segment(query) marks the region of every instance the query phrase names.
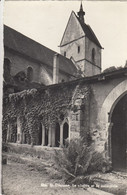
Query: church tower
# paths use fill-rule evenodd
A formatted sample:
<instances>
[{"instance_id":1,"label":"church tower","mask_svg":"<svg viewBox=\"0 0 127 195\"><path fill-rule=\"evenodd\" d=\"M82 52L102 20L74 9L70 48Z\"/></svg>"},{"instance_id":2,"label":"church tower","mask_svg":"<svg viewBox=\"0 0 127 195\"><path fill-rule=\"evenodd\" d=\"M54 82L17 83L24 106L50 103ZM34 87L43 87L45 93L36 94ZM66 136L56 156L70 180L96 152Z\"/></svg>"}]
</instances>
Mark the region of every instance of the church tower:
<instances>
[{"instance_id":1,"label":"church tower","mask_svg":"<svg viewBox=\"0 0 127 195\"><path fill-rule=\"evenodd\" d=\"M85 76L91 76L102 73L101 72L101 51L102 47L93 31L90 26L85 23L85 21L84 17L85 13L83 10L83 7L81 2L79 13L78 11L77 15L72 11L64 33L60 44L60 50L61 54L68 58L72 60L78 68L82 71Z\"/></svg>"}]
</instances>

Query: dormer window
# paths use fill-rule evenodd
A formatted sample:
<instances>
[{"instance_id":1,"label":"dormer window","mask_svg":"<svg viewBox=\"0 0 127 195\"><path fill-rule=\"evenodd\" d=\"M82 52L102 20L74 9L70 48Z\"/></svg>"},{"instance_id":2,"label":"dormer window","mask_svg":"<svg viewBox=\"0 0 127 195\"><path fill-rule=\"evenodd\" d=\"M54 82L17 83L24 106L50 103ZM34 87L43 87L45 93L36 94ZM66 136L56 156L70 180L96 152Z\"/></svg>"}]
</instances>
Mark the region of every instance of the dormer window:
<instances>
[{"instance_id":1,"label":"dormer window","mask_svg":"<svg viewBox=\"0 0 127 195\"><path fill-rule=\"evenodd\" d=\"M66 57L66 52L64 52L64 56Z\"/></svg>"},{"instance_id":2,"label":"dormer window","mask_svg":"<svg viewBox=\"0 0 127 195\"><path fill-rule=\"evenodd\" d=\"M78 53L80 53L80 46L78 46Z\"/></svg>"},{"instance_id":3,"label":"dormer window","mask_svg":"<svg viewBox=\"0 0 127 195\"><path fill-rule=\"evenodd\" d=\"M93 47L92 52L92 57L91 55L92 59L92 62L95 63L95 49Z\"/></svg>"}]
</instances>

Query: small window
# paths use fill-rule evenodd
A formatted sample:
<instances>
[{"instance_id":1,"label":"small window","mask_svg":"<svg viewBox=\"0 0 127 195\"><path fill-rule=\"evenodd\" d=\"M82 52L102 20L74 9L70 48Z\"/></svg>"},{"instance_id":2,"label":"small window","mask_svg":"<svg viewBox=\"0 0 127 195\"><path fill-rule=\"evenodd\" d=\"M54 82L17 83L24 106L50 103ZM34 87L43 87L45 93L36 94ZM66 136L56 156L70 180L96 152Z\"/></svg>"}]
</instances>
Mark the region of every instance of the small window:
<instances>
[{"instance_id":1,"label":"small window","mask_svg":"<svg viewBox=\"0 0 127 195\"><path fill-rule=\"evenodd\" d=\"M66 52L64 52L64 56L66 57Z\"/></svg>"},{"instance_id":2,"label":"small window","mask_svg":"<svg viewBox=\"0 0 127 195\"><path fill-rule=\"evenodd\" d=\"M92 62L95 63L95 49L93 47L92 52Z\"/></svg>"},{"instance_id":3,"label":"small window","mask_svg":"<svg viewBox=\"0 0 127 195\"><path fill-rule=\"evenodd\" d=\"M80 46L78 46L78 53L80 53Z\"/></svg>"},{"instance_id":4,"label":"small window","mask_svg":"<svg viewBox=\"0 0 127 195\"><path fill-rule=\"evenodd\" d=\"M33 69L30 67L28 67L27 70L27 79L31 82L33 79Z\"/></svg>"}]
</instances>

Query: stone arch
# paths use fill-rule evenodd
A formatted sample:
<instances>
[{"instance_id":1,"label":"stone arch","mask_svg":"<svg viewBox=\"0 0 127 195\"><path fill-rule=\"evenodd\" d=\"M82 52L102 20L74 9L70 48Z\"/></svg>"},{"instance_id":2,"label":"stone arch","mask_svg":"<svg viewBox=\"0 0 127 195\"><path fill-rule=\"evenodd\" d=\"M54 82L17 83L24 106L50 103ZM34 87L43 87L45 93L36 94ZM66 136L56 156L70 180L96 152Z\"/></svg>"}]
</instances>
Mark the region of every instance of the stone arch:
<instances>
[{"instance_id":1,"label":"stone arch","mask_svg":"<svg viewBox=\"0 0 127 195\"><path fill-rule=\"evenodd\" d=\"M69 125L66 121L63 125L63 145L65 145L65 141L69 136Z\"/></svg>"},{"instance_id":2,"label":"stone arch","mask_svg":"<svg viewBox=\"0 0 127 195\"><path fill-rule=\"evenodd\" d=\"M60 143L60 124L57 122L55 125L55 146L58 147L59 147Z\"/></svg>"},{"instance_id":3,"label":"stone arch","mask_svg":"<svg viewBox=\"0 0 127 195\"><path fill-rule=\"evenodd\" d=\"M127 132L127 97L127 93L122 94L124 95L119 96L121 97L113 104L116 104L111 107L113 107L111 111L112 111L110 115L110 122L112 125L110 138L111 142L110 140L111 145L110 146L111 154L112 166L114 170L126 170L126 159L127 161L126 154L126 150Z\"/></svg>"},{"instance_id":4,"label":"stone arch","mask_svg":"<svg viewBox=\"0 0 127 195\"><path fill-rule=\"evenodd\" d=\"M38 138L38 145L42 145L42 123L40 121L39 125L39 129Z\"/></svg>"},{"instance_id":5,"label":"stone arch","mask_svg":"<svg viewBox=\"0 0 127 195\"><path fill-rule=\"evenodd\" d=\"M111 135L112 125L113 125L111 121L111 117L114 109L117 104L122 97L126 94L127 94L127 80L125 80L123 81L115 87L114 88L108 95L105 99L100 109L99 108L98 117L98 124L100 128L101 134L102 146L100 150L102 150L101 151L105 149L106 153L106 156L110 157L111 161L112 159L111 141Z\"/></svg>"},{"instance_id":6,"label":"stone arch","mask_svg":"<svg viewBox=\"0 0 127 195\"><path fill-rule=\"evenodd\" d=\"M48 127L45 126L45 146L48 146L49 133L49 131Z\"/></svg>"},{"instance_id":7,"label":"stone arch","mask_svg":"<svg viewBox=\"0 0 127 195\"><path fill-rule=\"evenodd\" d=\"M102 126L104 123L107 124L111 121L109 121L110 119L110 112L112 112L113 108L117 103L122 96L127 93L127 80L125 80L123 81L112 90L105 99L100 110L98 114L98 120L101 121L102 121Z\"/></svg>"}]
</instances>

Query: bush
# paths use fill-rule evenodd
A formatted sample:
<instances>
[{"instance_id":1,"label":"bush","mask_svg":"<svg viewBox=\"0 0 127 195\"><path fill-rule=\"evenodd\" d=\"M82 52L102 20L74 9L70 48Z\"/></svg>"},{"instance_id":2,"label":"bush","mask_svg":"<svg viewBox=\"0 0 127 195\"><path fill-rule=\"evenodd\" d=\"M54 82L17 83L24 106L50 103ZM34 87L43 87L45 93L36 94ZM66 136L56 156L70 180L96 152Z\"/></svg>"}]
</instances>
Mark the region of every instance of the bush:
<instances>
[{"instance_id":1,"label":"bush","mask_svg":"<svg viewBox=\"0 0 127 195\"><path fill-rule=\"evenodd\" d=\"M106 160L101 153L96 152L94 148L94 144L89 145L84 143L82 139L81 138L79 139L75 139L71 140L69 145L66 147L64 147L62 151L55 151L55 161L58 167L59 171L61 171L66 183L68 183L76 179L76 177L83 176L89 178L88 176L92 174L93 172L102 171L104 165L105 167L109 166L109 164L108 159L106 162Z\"/></svg>"},{"instance_id":2,"label":"bush","mask_svg":"<svg viewBox=\"0 0 127 195\"><path fill-rule=\"evenodd\" d=\"M8 147L7 143L3 142L2 143L2 152L8 152Z\"/></svg>"}]
</instances>

